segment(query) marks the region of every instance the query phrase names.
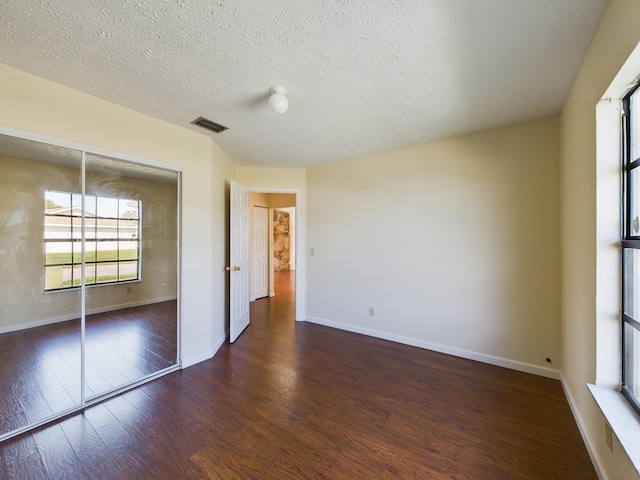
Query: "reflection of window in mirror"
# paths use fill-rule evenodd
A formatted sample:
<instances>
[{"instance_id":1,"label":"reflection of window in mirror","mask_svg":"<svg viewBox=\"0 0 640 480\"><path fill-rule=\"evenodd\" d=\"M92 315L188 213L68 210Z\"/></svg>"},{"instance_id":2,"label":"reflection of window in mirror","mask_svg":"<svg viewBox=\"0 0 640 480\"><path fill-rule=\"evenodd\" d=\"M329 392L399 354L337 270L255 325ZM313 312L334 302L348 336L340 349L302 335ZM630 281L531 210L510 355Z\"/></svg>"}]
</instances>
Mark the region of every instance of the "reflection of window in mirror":
<instances>
[{"instance_id":1,"label":"reflection of window in mirror","mask_svg":"<svg viewBox=\"0 0 640 480\"><path fill-rule=\"evenodd\" d=\"M141 201L135 200L101 197L85 195L85 284L90 285L135 281L140 279L140 221ZM81 285L82 243L82 196L76 193L45 191L44 225L45 269L45 291L62 290L77 287Z\"/></svg>"}]
</instances>

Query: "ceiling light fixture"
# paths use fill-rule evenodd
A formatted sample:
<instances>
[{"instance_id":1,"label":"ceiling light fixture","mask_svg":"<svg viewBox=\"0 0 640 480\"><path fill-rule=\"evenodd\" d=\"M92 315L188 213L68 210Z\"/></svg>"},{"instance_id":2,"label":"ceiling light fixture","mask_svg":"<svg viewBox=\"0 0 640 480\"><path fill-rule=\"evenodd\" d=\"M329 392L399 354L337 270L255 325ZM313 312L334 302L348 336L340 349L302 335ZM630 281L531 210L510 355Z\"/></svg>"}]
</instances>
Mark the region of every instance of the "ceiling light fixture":
<instances>
[{"instance_id":1,"label":"ceiling light fixture","mask_svg":"<svg viewBox=\"0 0 640 480\"><path fill-rule=\"evenodd\" d=\"M289 104L288 99L286 96L286 89L279 85L270 88L269 105L273 112L277 114L281 115L287 112Z\"/></svg>"}]
</instances>

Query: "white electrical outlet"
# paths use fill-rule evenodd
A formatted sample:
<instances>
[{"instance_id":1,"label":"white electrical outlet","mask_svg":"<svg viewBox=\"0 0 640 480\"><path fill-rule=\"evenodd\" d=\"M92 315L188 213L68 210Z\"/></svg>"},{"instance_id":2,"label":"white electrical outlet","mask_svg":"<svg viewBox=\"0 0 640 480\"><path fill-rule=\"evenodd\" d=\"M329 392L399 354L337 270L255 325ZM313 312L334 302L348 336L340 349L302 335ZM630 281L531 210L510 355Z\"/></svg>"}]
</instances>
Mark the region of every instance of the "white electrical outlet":
<instances>
[{"instance_id":1,"label":"white electrical outlet","mask_svg":"<svg viewBox=\"0 0 640 480\"><path fill-rule=\"evenodd\" d=\"M371 306L369 308L369 316L374 316L374 308L375 307Z\"/></svg>"},{"instance_id":2,"label":"white electrical outlet","mask_svg":"<svg viewBox=\"0 0 640 480\"><path fill-rule=\"evenodd\" d=\"M310 256L314 256L315 254L315 250L314 248L310 248Z\"/></svg>"}]
</instances>

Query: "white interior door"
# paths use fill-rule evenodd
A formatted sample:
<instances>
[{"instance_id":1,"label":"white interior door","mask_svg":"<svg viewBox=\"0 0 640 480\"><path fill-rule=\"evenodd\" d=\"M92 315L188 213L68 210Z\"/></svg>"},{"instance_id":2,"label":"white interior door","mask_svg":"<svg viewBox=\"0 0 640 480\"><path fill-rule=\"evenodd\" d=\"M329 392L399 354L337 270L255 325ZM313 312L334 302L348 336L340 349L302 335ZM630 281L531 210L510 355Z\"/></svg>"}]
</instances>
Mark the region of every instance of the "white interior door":
<instances>
[{"instance_id":1,"label":"white interior door","mask_svg":"<svg viewBox=\"0 0 640 480\"><path fill-rule=\"evenodd\" d=\"M269 296L269 254L268 231L268 221L269 209L264 207L254 207L254 219L253 223L254 233L254 265L252 271L254 282L253 294L256 299Z\"/></svg>"},{"instance_id":2,"label":"white interior door","mask_svg":"<svg viewBox=\"0 0 640 480\"><path fill-rule=\"evenodd\" d=\"M226 268L230 273L230 342L234 342L250 322L249 303L249 269L249 190L244 188L236 182L231 181L230 190L231 199L230 204L230 266Z\"/></svg>"}]
</instances>

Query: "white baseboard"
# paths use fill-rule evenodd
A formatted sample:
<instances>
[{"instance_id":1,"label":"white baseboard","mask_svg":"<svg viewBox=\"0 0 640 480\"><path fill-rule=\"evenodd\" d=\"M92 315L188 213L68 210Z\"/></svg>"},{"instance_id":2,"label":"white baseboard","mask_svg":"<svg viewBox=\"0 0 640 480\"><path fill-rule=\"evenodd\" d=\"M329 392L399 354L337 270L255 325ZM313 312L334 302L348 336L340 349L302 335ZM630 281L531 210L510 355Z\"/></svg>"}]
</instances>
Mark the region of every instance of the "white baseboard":
<instances>
[{"instance_id":1,"label":"white baseboard","mask_svg":"<svg viewBox=\"0 0 640 480\"><path fill-rule=\"evenodd\" d=\"M599 480L609 480L609 477L605 474L601 468L599 460L590 438L584 425L582 418L577 409L572 396L565 383L563 376L561 375L560 379L562 387L566 397L575 421L577 425L582 438Z\"/></svg>"},{"instance_id":2,"label":"white baseboard","mask_svg":"<svg viewBox=\"0 0 640 480\"><path fill-rule=\"evenodd\" d=\"M73 314L45 319L33 322L23 324L4 327L0 327L0 334L48 325L68 321L78 319L80 318L80 312ZM148 305L177 299L177 296L173 296L150 299L122 304L114 305L87 310L86 314L89 315L102 313L140 306Z\"/></svg>"},{"instance_id":3,"label":"white baseboard","mask_svg":"<svg viewBox=\"0 0 640 480\"><path fill-rule=\"evenodd\" d=\"M213 347L208 351L197 355L182 359L180 363L182 369L184 369L206 360L211 359L216 354L219 349L225 342L229 335L229 330L226 330L224 334L220 337L218 339Z\"/></svg>"},{"instance_id":4,"label":"white baseboard","mask_svg":"<svg viewBox=\"0 0 640 480\"><path fill-rule=\"evenodd\" d=\"M275 295L275 291L271 291L269 294L269 297L274 297Z\"/></svg>"},{"instance_id":5,"label":"white baseboard","mask_svg":"<svg viewBox=\"0 0 640 480\"><path fill-rule=\"evenodd\" d=\"M194 365L212 358L215 353L214 348L205 352L203 352L197 355L191 356L187 358L183 358L180 363L182 369L184 369Z\"/></svg>"},{"instance_id":6,"label":"white baseboard","mask_svg":"<svg viewBox=\"0 0 640 480\"><path fill-rule=\"evenodd\" d=\"M559 370L549 368L481 353L435 343L376 330L332 321L312 316L306 316L305 320L312 323L370 336L412 346L481 362L554 379L560 380L561 375Z\"/></svg>"}]
</instances>

